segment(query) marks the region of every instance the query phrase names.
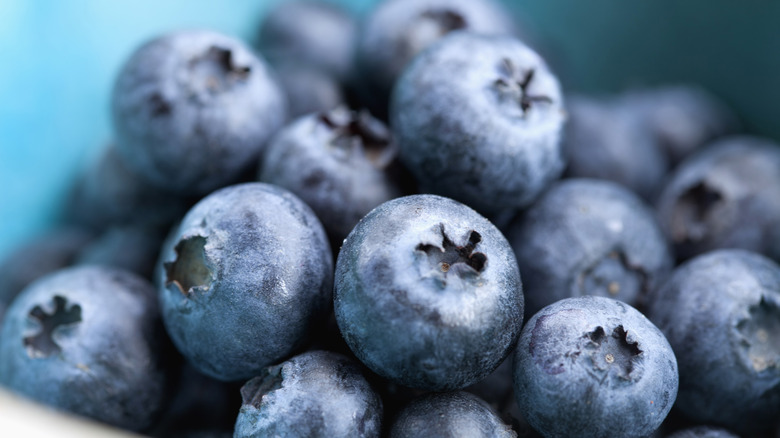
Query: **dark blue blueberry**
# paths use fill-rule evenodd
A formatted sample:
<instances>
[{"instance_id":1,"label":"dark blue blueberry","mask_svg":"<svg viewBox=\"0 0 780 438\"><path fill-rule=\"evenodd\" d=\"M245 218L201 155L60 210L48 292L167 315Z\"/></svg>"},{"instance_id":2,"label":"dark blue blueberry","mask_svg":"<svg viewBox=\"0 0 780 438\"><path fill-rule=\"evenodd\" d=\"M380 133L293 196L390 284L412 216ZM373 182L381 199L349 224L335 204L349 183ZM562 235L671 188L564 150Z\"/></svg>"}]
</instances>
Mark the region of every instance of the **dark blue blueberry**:
<instances>
[{"instance_id":1,"label":"dark blue blueberry","mask_svg":"<svg viewBox=\"0 0 780 438\"><path fill-rule=\"evenodd\" d=\"M443 438L458 437L481 438L512 438L516 437L510 426L504 424L492 408L484 401L471 393L463 392L432 393L412 401L399 415L391 427L389 434L389 438Z\"/></svg>"},{"instance_id":2,"label":"dark blue blueberry","mask_svg":"<svg viewBox=\"0 0 780 438\"><path fill-rule=\"evenodd\" d=\"M81 250L74 263L78 265L101 265L114 267L132 272L148 280L152 279L155 266L165 234L160 229L132 226L117 226L108 229L88 245Z\"/></svg>"},{"instance_id":3,"label":"dark blue blueberry","mask_svg":"<svg viewBox=\"0 0 780 438\"><path fill-rule=\"evenodd\" d=\"M544 308L530 319L523 330L515 352L514 385L517 401L528 422L545 437L645 437L658 428L671 409L678 391L678 371L674 353L661 331L633 307L616 300L602 297L585 296L564 299Z\"/></svg>"},{"instance_id":4,"label":"dark blue blueberry","mask_svg":"<svg viewBox=\"0 0 780 438\"><path fill-rule=\"evenodd\" d=\"M523 297L519 273L512 249L498 229L472 209L453 200L433 195L414 195L385 202L362 219L344 242L338 257L336 273L335 302L336 319L346 342L361 361L378 374L401 385L428 390L450 390L463 388L490 374L510 352L521 328L523 313Z\"/></svg>"},{"instance_id":5,"label":"dark blue blueberry","mask_svg":"<svg viewBox=\"0 0 780 438\"><path fill-rule=\"evenodd\" d=\"M699 86L688 84L679 84L630 91L619 97L617 104L622 112L634 112L639 118L642 124L648 127L657 144L662 150L671 164L675 165L704 145L721 136L737 131L739 127L737 118L728 107L715 96Z\"/></svg>"},{"instance_id":6,"label":"dark blue blueberry","mask_svg":"<svg viewBox=\"0 0 780 438\"><path fill-rule=\"evenodd\" d=\"M461 201L486 215L528 206L562 171L564 166L560 149L560 138L564 118L561 91L557 80L540 57L523 43L511 37L492 37L460 32L454 32L418 56L399 80L394 92L391 108L391 127L400 147L401 159L418 180L422 191L435 193Z\"/></svg>"},{"instance_id":7,"label":"dark blue blueberry","mask_svg":"<svg viewBox=\"0 0 780 438\"><path fill-rule=\"evenodd\" d=\"M643 304L647 294L665 280L673 267L673 259L664 236L654 217L654 212L629 190L611 182L585 179L571 179L558 182L510 226L507 236L515 252L523 278L526 301L526 316L532 315L543 307L563 298L592 295L615 298L634 306Z\"/></svg>"},{"instance_id":8,"label":"dark blue blueberry","mask_svg":"<svg viewBox=\"0 0 780 438\"><path fill-rule=\"evenodd\" d=\"M294 357L284 363L266 368L261 375L247 382L241 389L244 402L236 422L235 438L264 437L379 437L381 432L382 412L382 401L362 375L359 364L339 354L323 351L312 351Z\"/></svg>"},{"instance_id":9,"label":"dark blue blueberry","mask_svg":"<svg viewBox=\"0 0 780 438\"><path fill-rule=\"evenodd\" d=\"M738 436L724 429L705 426L699 426L677 431L667 436L667 438L739 438Z\"/></svg>"},{"instance_id":10,"label":"dark blue blueberry","mask_svg":"<svg viewBox=\"0 0 780 438\"><path fill-rule=\"evenodd\" d=\"M162 361L165 335L160 320L155 292L151 284L129 272L101 267L77 267L58 271L36 281L23 291L8 310L0 334L0 383L12 390L50 406L127 429L139 431L149 428L164 405L165 375Z\"/></svg>"},{"instance_id":11,"label":"dark blue blueberry","mask_svg":"<svg viewBox=\"0 0 780 438\"><path fill-rule=\"evenodd\" d=\"M349 12L332 3L322 1L300 0L282 2L268 12L260 28L259 45L261 51L272 63L277 64L293 61L327 73L342 81L348 77L352 69L357 24Z\"/></svg>"},{"instance_id":12,"label":"dark blue blueberry","mask_svg":"<svg viewBox=\"0 0 780 438\"><path fill-rule=\"evenodd\" d=\"M563 149L568 161L567 176L578 178L594 178L612 181L625 186L647 200L653 200L660 188L669 169L668 160L659 146L650 129L635 111L628 111L610 99L575 96L567 99L567 110L569 115L563 143Z\"/></svg>"},{"instance_id":13,"label":"dark blue blueberry","mask_svg":"<svg viewBox=\"0 0 780 438\"><path fill-rule=\"evenodd\" d=\"M693 420L714 425L720 425L748 435L762 429L768 429L776 423L780 409L780 266L760 255L742 250L718 250L697 257L677 268L667 283L654 294L648 308L648 315L666 335L677 356L680 369L680 390L676 407Z\"/></svg>"},{"instance_id":14,"label":"dark blue blueberry","mask_svg":"<svg viewBox=\"0 0 780 438\"><path fill-rule=\"evenodd\" d=\"M80 253L95 237L91 231L73 226L68 226L46 232L24 243L10 252L0 264L0 321L2 321L5 310L20 292L33 281L49 273L71 265L76 260Z\"/></svg>"},{"instance_id":15,"label":"dark blue blueberry","mask_svg":"<svg viewBox=\"0 0 780 438\"><path fill-rule=\"evenodd\" d=\"M220 189L203 199L191 209L163 246L156 276L165 325L174 343L186 358L202 373L221 380L247 379L261 372L265 367L294 353L304 345L311 331L316 330L330 309L333 272L331 251L323 228L311 209L291 193L275 186L259 183L248 183Z\"/></svg>"},{"instance_id":16,"label":"dark blue blueberry","mask_svg":"<svg viewBox=\"0 0 780 438\"><path fill-rule=\"evenodd\" d=\"M351 112L344 106L325 113L312 114L298 120L281 131L270 144L262 160L259 179L286 188L298 196L311 207L320 219L334 242L341 242L362 217L378 205L401 195L401 190L388 171L397 156L397 147L391 139L388 127L365 112Z\"/></svg>"},{"instance_id":17,"label":"dark blue blueberry","mask_svg":"<svg viewBox=\"0 0 780 438\"><path fill-rule=\"evenodd\" d=\"M67 207L67 214L71 221L89 227L102 230L115 226L161 227L168 228L185 213L187 209L194 201L168 192L152 185L136 172L130 169L114 145L110 145L101 151L99 155L80 175L71 194Z\"/></svg>"},{"instance_id":18,"label":"dark blue blueberry","mask_svg":"<svg viewBox=\"0 0 780 438\"><path fill-rule=\"evenodd\" d=\"M182 31L157 38L139 48L124 65L116 81L112 98L112 112L118 150L128 167L158 187L179 193L203 194L235 181L243 170L253 165L268 139L286 120L287 103L283 93L272 77L264 61L238 40L211 31Z\"/></svg>"},{"instance_id":19,"label":"dark blue blueberry","mask_svg":"<svg viewBox=\"0 0 780 438\"><path fill-rule=\"evenodd\" d=\"M345 102L345 97L340 84L334 77L322 71L314 69L304 64L290 62L280 65L275 68L279 83L286 95L289 105L289 119L295 119L313 113L325 112L334 109Z\"/></svg>"},{"instance_id":20,"label":"dark blue blueberry","mask_svg":"<svg viewBox=\"0 0 780 438\"><path fill-rule=\"evenodd\" d=\"M658 203L658 212L660 223L669 240L674 244L678 258L683 260L719 248L739 248L762 253L780 261L780 172L780 146L768 140L749 137L733 137L719 141L683 162L668 182L660 196Z\"/></svg>"},{"instance_id":21,"label":"dark blue blueberry","mask_svg":"<svg viewBox=\"0 0 780 438\"><path fill-rule=\"evenodd\" d=\"M385 114L393 85L406 67L417 54L450 32L460 30L483 34L514 34L514 29L510 14L499 3L492 0L386 0L379 3L362 24L356 55L356 72L367 104L380 115Z\"/></svg>"}]
</instances>

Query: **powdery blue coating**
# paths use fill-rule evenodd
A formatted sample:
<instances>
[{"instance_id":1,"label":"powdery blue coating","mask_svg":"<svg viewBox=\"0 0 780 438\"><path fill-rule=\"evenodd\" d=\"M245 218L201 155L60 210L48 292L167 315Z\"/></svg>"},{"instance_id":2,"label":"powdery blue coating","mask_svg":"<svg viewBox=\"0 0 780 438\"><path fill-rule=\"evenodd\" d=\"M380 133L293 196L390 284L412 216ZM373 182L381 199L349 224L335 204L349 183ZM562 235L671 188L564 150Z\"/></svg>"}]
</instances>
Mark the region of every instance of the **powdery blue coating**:
<instances>
[{"instance_id":1,"label":"powdery blue coating","mask_svg":"<svg viewBox=\"0 0 780 438\"><path fill-rule=\"evenodd\" d=\"M520 331L523 314L523 298L520 277L512 250L505 238L490 222L468 207L453 200L433 195L414 195L385 202L362 219L346 239L339 254L336 271L335 314L340 330L350 348L363 363L382 376L404 386L429 390L450 390L463 388L490 374L509 353Z\"/></svg>"},{"instance_id":2,"label":"powdery blue coating","mask_svg":"<svg viewBox=\"0 0 780 438\"><path fill-rule=\"evenodd\" d=\"M503 8L501 4L492 0L386 0L378 4L362 24L356 55L357 69L369 92L377 99L386 104L392 88L399 76L416 55L452 31L461 30L480 34L509 35L515 33L510 13Z\"/></svg>"},{"instance_id":3,"label":"powdery blue coating","mask_svg":"<svg viewBox=\"0 0 780 438\"><path fill-rule=\"evenodd\" d=\"M148 280L152 280L154 270L162 243L165 237L165 233L159 229L135 226L116 226L108 229L83 249L74 260L74 264L81 265L97 265L110 266L132 272Z\"/></svg>"},{"instance_id":4,"label":"powdery blue coating","mask_svg":"<svg viewBox=\"0 0 780 438\"><path fill-rule=\"evenodd\" d=\"M646 437L660 426L672 407L678 391L678 371L674 353L661 332L646 317L629 305L609 298L586 296L564 299L546 307L532 317L525 326L515 351L514 378L515 395L521 410L530 424L545 437Z\"/></svg>"},{"instance_id":5,"label":"powdery blue coating","mask_svg":"<svg viewBox=\"0 0 780 438\"><path fill-rule=\"evenodd\" d=\"M267 366L283 359L302 347L312 330L316 330L330 309L333 268L331 252L324 230L311 209L291 193L275 186L259 183L248 183L225 188L211 194L193 207L163 245L156 276L164 321L169 334L179 350L200 372L221 380L247 379L258 374Z\"/></svg>"},{"instance_id":6,"label":"powdery blue coating","mask_svg":"<svg viewBox=\"0 0 780 438\"><path fill-rule=\"evenodd\" d=\"M531 207L510 226L507 236L515 252L524 282L526 313L529 317L545 306L564 298L586 295L595 295L618 299L634 306L645 303L648 293L666 280L673 267L673 259L664 236L654 216L654 212L630 191L612 182L586 179L570 179L557 182Z\"/></svg>"},{"instance_id":7,"label":"powdery blue coating","mask_svg":"<svg viewBox=\"0 0 780 438\"><path fill-rule=\"evenodd\" d=\"M569 115L563 143L563 149L568 162L566 173L569 177L582 178L595 178L616 182L630 189L645 199L653 200L663 183L670 166L667 158L650 128L635 111L629 111L617 104L612 100L577 96L567 99L567 110Z\"/></svg>"},{"instance_id":8,"label":"powdery blue coating","mask_svg":"<svg viewBox=\"0 0 780 438\"><path fill-rule=\"evenodd\" d=\"M428 394L413 401L401 411L391 428L389 434L389 438L439 438L458 437L481 438L513 438L517 436L510 426L504 424L498 416L487 403L475 395L465 392L450 392L444 393Z\"/></svg>"},{"instance_id":9,"label":"powdery blue coating","mask_svg":"<svg viewBox=\"0 0 780 438\"><path fill-rule=\"evenodd\" d=\"M699 256L680 266L665 285L655 293L648 309L648 315L665 334L676 353L680 369L680 390L676 408L697 422L723 426L752 437L757 431L774 427L780 409L780 266L761 255L741 250L718 250Z\"/></svg>"},{"instance_id":10,"label":"powdery blue coating","mask_svg":"<svg viewBox=\"0 0 780 438\"><path fill-rule=\"evenodd\" d=\"M716 96L699 86L692 84L674 84L658 87L632 90L619 97L617 104L621 110L635 113L655 138L656 142L672 164L678 163L717 137L737 131L740 127L736 115Z\"/></svg>"},{"instance_id":11,"label":"powdery blue coating","mask_svg":"<svg viewBox=\"0 0 780 438\"><path fill-rule=\"evenodd\" d=\"M112 114L119 152L128 166L156 186L179 193L204 194L236 180L241 172L255 162L268 139L286 120L287 102L265 63L240 41L214 32L198 30L176 32L159 37L140 47L127 61L117 77L112 96Z\"/></svg>"},{"instance_id":12,"label":"powdery blue coating","mask_svg":"<svg viewBox=\"0 0 780 438\"><path fill-rule=\"evenodd\" d=\"M528 206L562 171L564 166L560 148L561 131L564 119L561 90L558 81L538 55L518 40L510 37L476 35L463 32L453 32L418 56L400 78L394 90L390 113L391 126L400 146L401 159L418 180L422 190L458 200L487 215Z\"/></svg>"},{"instance_id":13,"label":"powdery blue coating","mask_svg":"<svg viewBox=\"0 0 780 438\"><path fill-rule=\"evenodd\" d=\"M335 108L344 103L345 97L340 84L335 78L327 73L297 62L292 61L275 67L278 81L286 96L289 104L289 117L293 120L312 113L328 111Z\"/></svg>"},{"instance_id":14,"label":"powdery blue coating","mask_svg":"<svg viewBox=\"0 0 780 438\"><path fill-rule=\"evenodd\" d=\"M667 438L739 438L738 436L724 429L715 428L706 426L698 426L696 427L680 430L667 436Z\"/></svg>"},{"instance_id":15,"label":"powdery blue coating","mask_svg":"<svg viewBox=\"0 0 780 438\"><path fill-rule=\"evenodd\" d=\"M308 115L287 126L272 140L262 160L259 179L286 188L298 196L313 209L335 242L341 242L358 222L375 207L401 195L401 191L387 170L397 156L397 146L392 142L387 126L365 113L352 113L344 106L328 112Z\"/></svg>"},{"instance_id":16,"label":"powdery blue coating","mask_svg":"<svg viewBox=\"0 0 780 438\"><path fill-rule=\"evenodd\" d=\"M241 390L244 402L236 422L234 438L282 437L380 437L383 411L382 401L362 375L359 365L347 357L327 351L311 351L297 356L279 365L269 367L259 376L246 383Z\"/></svg>"},{"instance_id":17,"label":"powdery blue coating","mask_svg":"<svg viewBox=\"0 0 780 438\"><path fill-rule=\"evenodd\" d=\"M293 61L328 73L340 80L346 79L352 71L353 56L357 30L357 25L353 16L347 11L335 4L319 1L298 0L281 2L266 15L260 29L259 42L261 53L275 64Z\"/></svg>"},{"instance_id":18,"label":"powdery blue coating","mask_svg":"<svg viewBox=\"0 0 780 438\"><path fill-rule=\"evenodd\" d=\"M38 280L23 291L8 310L0 334L0 384L10 389L47 405L126 429L141 431L150 427L163 407L165 375L160 361L164 336L154 289L148 282L128 272L102 267L77 267L57 271Z\"/></svg>"},{"instance_id":19,"label":"powdery blue coating","mask_svg":"<svg viewBox=\"0 0 780 438\"><path fill-rule=\"evenodd\" d=\"M753 137L741 136L720 140L681 163L664 188L658 200L658 215L660 224L668 238L674 245L678 258L685 259L719 248L738 248L762 253L776 260L780 260L780 157L780 145L769 140Z\"/></svg>"}]
</instances>

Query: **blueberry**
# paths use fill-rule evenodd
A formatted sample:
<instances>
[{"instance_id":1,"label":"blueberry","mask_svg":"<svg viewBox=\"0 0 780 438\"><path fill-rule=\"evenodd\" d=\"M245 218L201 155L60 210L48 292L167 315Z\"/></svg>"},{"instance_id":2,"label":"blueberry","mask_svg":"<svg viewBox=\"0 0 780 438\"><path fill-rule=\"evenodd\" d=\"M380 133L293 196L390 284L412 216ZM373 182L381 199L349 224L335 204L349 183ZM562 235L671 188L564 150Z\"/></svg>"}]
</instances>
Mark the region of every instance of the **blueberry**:
<instances>
[{"instance_id":1,"label":"blueberry","mask_svg":"<svg viewBox=\"0 0 780 438\"><path fill-rule=\"evenodd\" d=\"M346 79L352 70L352 63L357 27L355 20L347 11L332 3L306 0L295 0L280 3L268 12L261 26L259 36L259 46L262 53L274 64L285 63L293 61L327 73L342 81Z\"/></svg>"},{"instance_id":2,"label":"blueberry","mask_svg":"<svg viewBox=\"0 0 780 438\"><path fill-rule=\"evenodd\" d=\"M629 111L617 104L612 99L575 96L567 99L567 109L570 116L566 127L563 148L568 161L567 176L578 178L594 178L612 181L625 186L647 200L653 200L660 188L669 169L669 163L664 153L658 145L653 133L635 111Z\"/></svg>"},{"instance_id":3,"label":"blueberry","mask_svg":"<svg viewBox=\"0 0 780 438\"><path fill-rule=\"evenodd\" d=\"M341 242L363 216L381 203L400 196L401 190L388 172L397 155L397 147L391 138L388 127L365 112L351 112L343 106L328 112L310 115L300 119L282 130L270 144L262 161L259 179L286 188L298 196L310 206L321 220L334 242Z\"/></svg>"},{"instance_id":4,"label":"blueberry","mask_svg":"<svg viewBox=\"0 0 780 438\"><path fill-rule=\"evenodd\" d=\"M677 431L674 433L667 436L667 438L739 438L738 436L724 429L705 426L699 426Z\"/></svg>"},{"instance_id":5,"label":"blueberry","mask_svg":"<svg viewBox=\"0 0 780 438\"><path fill-rule=\"evenodd\" d=\"M539 56L519 41L510 37L492 37L455 31L419 55L400 78L394 91L391 109L391 127L400 147L401 159L418 180L423 191L435 193L464 202L485 215L528 206L545 187L560 175L564 166L560 149L560 139L564 116L561 91L557 80Z\"/></svg>"},{"instance_id":6,"label":"blueberry","mask_svg":"<svg viewBox=\"0 0 780 438\"><path fill-rule=\"evenodd\" d=\"M236 422L234 437L290 436L294 437L379 437L381 432L382 410L382 401L362 375L358 364L345 356L325 351L311 351L292 358L284 363L266 368L259 377L253 378L242 387L241 392L244 402Z\"/></svg>"},{"instance_id":7,"label":"blueberry","mask_svg":"<svg viewBox=\"0 0 780 438\"><path fill-rule=\"evenodd\" d=\"M127 227L169 227L185 213L192 200L166 191L154 186L127 165L115 146L112 144L102 150L98 156L82 172L72 190L67 206L67 214L72 222L100 230L105 230L114 226Z\"/></svg>"},{"instance_id":8,"label":"blueberry","mask_svg":"<svg viewBox=\"0 0 780 438\"><path fill-rule=\"evenodd\" d=\"M331 251L323 228L309 207L286 190L263 183L247 183L218 190L202 200L191 209L163 245L156 275L164 322L174 343L186 358L202 373L224 381L246 379L258 374L267 366L285 358L301 348L330 310L333 269Z\"/></svg>"},{"instance_id":9,"label":"blueberry","mask_svg":"<svg viewBox=\"0 0 780 438\"><path fill-rule=\"evenodd\" d=\"M117 226L108 229L80 251L74 263L78 265L99 265L110 266L132 272L151 281L161 245L165 236L160 230L153 228L133 226Z\"/></svg>"},{"instance_id":10,"label":"blueberry","mask_svg":"<svg viewBox=\"0 0 780 438\"><path fill-rule=\"evenodd\" d=\"M768 140L750 137L733 137L719 141L683 162L665 186L658 202L658 213L661 224L669 240L674 243L677 256L682 260L719 248L738 248L759 252L780 260L780 194L780 146Z\"/></svg>"},{"instance_id":11,"label":"blueberry","mask_svg":"<svg viewBox=\"0 0 780 438\"><path fill-rule=\"evenodd\" d=\"M71 265L78 257L80 252L94 240L95 236L91 231L75 226L63 226L63 227L48 231L25 242L10 252L0 264L0 321L2 321L5 310L20 292L33 281L49 273Z\"/></svg>"},{"instance_id":12,"label":"blueberry","mask_svg":"<svg viewBox=\"0 0 780 438\"><path fill-rule=\"evenodd\" d=\"M312 113L324 112L334 109L345 102L345 97L340 85L336 78L320 70L314 69L303 64L290 62L275 67L279 83L286 95L289 105L289 117L293 120Z\"/></svg>"},{"instance_id":13,"label":"blueberry","mask_svg":"<svg viewBox=\"0 0 780 438\"><path fill-rule=\"evenodd\" d=\"M165 371L161 362L164 334L153 287L146 281L128 272L102 267L75 267L55 272L36 281L23 291L9 308L0 333L0 383L12 390L50 406L131 430L142 431L150 426L163 406L165 391Z\"/></svg>"},{"instance_id":14,"label":"blueberry","mask_svg":"<svg viewBox=\"0 0 780 438\"><path fill-rule=\"evenodd\" d=\"M742 250L718 250L697 257L680 266L665 285L654 294L648 309L648 315L665 334L677 355L680 371L680 390L676 407L693 420L726 427L747 434L772 427L780 410L780 266L760 255Z\"/></svg>"},{"instance_id":15,"label":"blueberry","mask_svg":"<svg viewBox=\"0 0 780 438\"><path fill-rule=\"evenodd\" d=\"M491 0L385 0L377 5L361 26L359 41L356 54L356 70L362 82L360 86L367 98L367 102L373 110L382 116L387 110L387 105L392 87L405 68L416 55L451 31L460 30L483 34L514 34L514 28L509 14L499 3Z\"/></svg>"},{"instance_id":16,"label":"blueberry","mask_svg":"<svg viewBox=\"0 0 780 438\"><path fill-rule=\"evenodd\" d=\"M649 291L661 284L672 270L673 259L664 236L654 216L654 212L629 190L611 182L585 179L568 179L555 184L530 208L510 225L507 235L516 255L523 279L526 302L526 316L532 315L545 306L563 298L585 295L603 296L618 299L633 306L642 305Z\"/></svg>"},{"instance_id":17,"label":"blueberry","mask_svg":"<svg viewBox=\"0 0 780 438\"><path fill-rule=\"evenodd\" d=\"M230 37L208 31L181 31L156 38L138 49L125 64L116 81L112 98L112 112L118 150L128 167L156 186L179 193L204 194L234 181L242 170L252 165L262 150L268 138L282 125L286 118L287 104L282 91L270 75L269 68L242 43Z\"/></svg>"},{"instance_id":18,"label":"blueberry","mask_svg":"<svg viewBox=\"0 0 780 438\"><path fill-rule=\"evenodd\" d=\"M361 361L378 374L400 385L429 390L450 390L463 388L490 374L509 353L519 333L523 315L523 297L517 264L509 244L497 228L469 207L452 200L434 195L414 195L385 202L361 220L345 241L338 256L334 296L336 320L347 344Z\"/></svg>"},{"instance_id":19,"label":"blueberry","mask_svg":"<svg viewBox=\"0 0 780 438\"><path fill-rule=\"evenodd\" d=\"M564 299L544 308L530 319L523 330L515 352L514 384L516 400L530 424L545 437L645 437L658 428L672 407L678 390L678 371L674 353L661 331L636 309L619 301L603 297L585 296Z\"/></svg>"},{"instance_id":20,"label":"blueberry","mask_svg":"<svg viewBox=\"0 0 780 438\"><path fill-rule=\"evenodd\" d=\"M737 131L739 127L738 119L727 106L714 95L699 86L691 84L678 84L651 88L633 90L620 96L617 104L621 111L635 113L644 125L649 128L658 146L664 153L671 164L675 165L704 145L721 136Z\"/></svg>"},{"instance_id":21,"label":"blueberry","mask_svg":"<svg viewBox=\"0 0 780 438\"><path fill-rule=\"evenodd\" d=\"M475 395L465 392L431 393L413 401L402 411L391 427L389 434L389 438L411 438L415 437L426 438L468 437L473 438L512 438L516 437L510 426L504 424L498 416L487 403Z\"/></svg>"}]
</instances>

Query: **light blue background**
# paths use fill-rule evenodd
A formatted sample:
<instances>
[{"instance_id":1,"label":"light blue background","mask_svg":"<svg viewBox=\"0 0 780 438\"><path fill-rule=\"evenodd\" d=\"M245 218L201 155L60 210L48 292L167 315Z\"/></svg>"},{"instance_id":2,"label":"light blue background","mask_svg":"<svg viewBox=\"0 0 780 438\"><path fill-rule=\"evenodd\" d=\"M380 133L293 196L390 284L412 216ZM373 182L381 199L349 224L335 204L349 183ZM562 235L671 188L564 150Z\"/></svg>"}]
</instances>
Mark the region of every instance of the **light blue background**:
<instances>
[{"instance_id":1,"label":"light blue background","mask_svg":"<svg viewBox=\"0 0 780 438\"><path fill-rule=\"evenodd\" d=\"M275 1L241 0L214 1L196 0L70 0L0 0L0 258L12 247L55 222L71 180L90 155L111 138L108 113L109 89L121 63L138 44L162 32L183 27L207 27L248 39L253 38L262 15ZM650 0L638 1L598 0L516 0L507 2L539 37L547 56L571 91L614 91L626 86L677 81L697 81L712 89L740 111L752 131L780 138L780 2L769 0L738 2L730 0ZM373 0L343 0L357 9L365 9Z\"/></svg>"}]
</instances>

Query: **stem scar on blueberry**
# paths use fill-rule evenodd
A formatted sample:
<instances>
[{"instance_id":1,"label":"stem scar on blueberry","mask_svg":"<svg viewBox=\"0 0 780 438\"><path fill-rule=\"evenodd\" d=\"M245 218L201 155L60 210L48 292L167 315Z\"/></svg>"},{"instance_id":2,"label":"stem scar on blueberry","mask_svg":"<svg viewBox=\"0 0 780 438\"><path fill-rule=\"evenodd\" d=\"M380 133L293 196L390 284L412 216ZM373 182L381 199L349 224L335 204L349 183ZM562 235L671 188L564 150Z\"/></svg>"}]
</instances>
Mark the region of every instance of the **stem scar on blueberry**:
<instances>
[{"instance_id":1,"label":"stem scar on blueberry","mask_svg":"<svg viewBox=\"0 0 780 438\"><path fill-rule=\"evenodd\" d=\"M390 132L374 119L365 111L354 112L337 109L332 111L319 114L319 121L332 130L333 134L330 144L335 147L351 153L359 152L367 158L375 167L380 168L387 166L394 157L394 151L391 147Z\"/></svg>"},{"instance_id":2,"label":"stem scar on blueberry","mask_svg":"<svg viewBox=\"0 0 780 438\"><path fill-rule=\"evenodd\" d=\"M532 68L522 72L518 69L510 59L504 58L499 69L502 76L493 83L498 90L501 96L515 101L519 104L524 117L534 104L541 103L553 104L553 100L548 96L542 95L530 95L528 89L535 76L535 69Z\"/></svg>"},{"instance_id":3,"label":"stem scar on blueberry","mask_svg":"<svg viewBox=\"0 0 780 438\"><path fill-rule=\"evenodd\" d=\"M148 100L150 110L152 117L159 117L166 116L170 114L172 110L170 103L159 93L156 92L151 95Z\"/></svg>"},{"instance_id":4,"label":"stem scar on blueberry","mask_svg":"<svg viewBox=\"0 0 780 438\"><path fill-rule=\"evenodd\" d=\"M32 336L27 336L23 340L28 356L32 358L43 358L48 357L61 351L60 347L53 338L54 332L58 327L78 323L82 321L81 314L81 307L77 304L68 306L67 300L63 297L58 295L53 297L53 309L51 313L47 313L41 306L36 305L29 313L29 317L38 321L41 328L39 332Z\"/></svg>"},{"instance_id":5,"label":"stem scar on blueberry","mask_svg":"<svg viewBox=\"0 0 780 438\"><path fill-rule=\"evenodd\" d=\"M439 224L439 228L442 238L442 242L441 246L421 243L417 245L416 250L425 253L432 269L437 269L446 275L449 272L458 264L468 268L465 270L458 270L458 276L462 277L468 273L473 275L477 275L484 270L487 260L487 256L483 253L474 251L477 245L482 239L480 234L473 230L469 232L468 241L467 245L461 246L455 245L445 232L444 224Z\"/></svg>"},{"instance_id":6,"label":"stem scar on blueberry","mask_svg":"<svg viewBox=\"0 0 780 438\"><path fill-rule=\"evenodd\" d=\"M584 364L588 373L600 383L604 383L610 373L617 375L620 379L627 380L634 368L634 360L643 353L638 346L638 342L629 342L628 337L628 332L621 324L608 335L603 327L599 326L584 335L585 343L583 348L591 352L588 357L591 359Z\"/></svg>"},{"instance_id":7,"label":"stem scar on blueberry","mask_svg":"<svg viewBox=\"0 0 780 438\"><path fill-rule=\"evenodd\" d=\"M463 15L449 9L432 9L426 11L421 14L421 18L433 21L438 25L440 32L440 36L456 30L467 28L467 23Z\"/></svg>"},{"instance_id":8,"label":"stem scar on blueberry","mask_svg":"<svg viewBox=\"0 0 780 438\"><path fill-rule=\"evenodd\" d=\"M282 365L275 365L267 368L263 370L262 375L254 378L247 382L240 390L244 405L251 405L260 410L264 396L282 387L282 383L284 379L282 375Z\"/></svg>"},{"instance_id":9,"label":"stem scar on blueberry","mask_svg":"<svg viewBox=\"0 0 780 438\"><path fill-rule=\"evenodd\" d=\"M195 236L187 237L179 241L175 247L176 259L172 262L167 262L163 264L166 275L166 286L173 284L187 297L195 288L208 289L212 280L212 273L207 265L205 257L205 245L207 240L204 236Z\"/></svg>"},{"instance_id":10,"label":"stem scar on blueberry","mask_svg":"<svg viewBox=\"0 0 780 438\"><path fill-rule=\"evenodd\" d=\"M760 301L748 309L748 317L738 322L737 328L742 337L742 345L748 360L754 371L759 373L771 368L776 368L780 366L780 308L772 301L766 299L763 295Z\"/></svg>"},{"instance_id":11,"label":"stem scar on blueberry","mask_svg":"<svg viewBox=\"0 0 780 438\"><path fill-rule=\"evenodd\" d=\"M193 58L190 62L190 68L201 80L209 91L215 92L224 90L233 82L246 80L251 72L251 67L239 65L234 58L232 50L216 46L212 46L201 56Z\"/></svg>"},{"instance_id":12,"label":"stem scar on blueberry","mask_svg":"<svg viewBox=\"0 0 780 438\"><path fill-rule=\"evenodd\" d=\"M720 192L705 181L701 181L685 191L679 198L674 208L671 222L672 240L677 243L699 241L705 238L708 232L707 222L714 208L722 202L723 196Z\"/></svg>"}]
</instances>

